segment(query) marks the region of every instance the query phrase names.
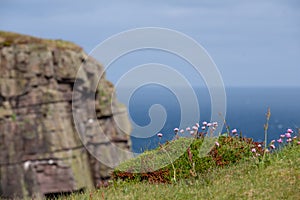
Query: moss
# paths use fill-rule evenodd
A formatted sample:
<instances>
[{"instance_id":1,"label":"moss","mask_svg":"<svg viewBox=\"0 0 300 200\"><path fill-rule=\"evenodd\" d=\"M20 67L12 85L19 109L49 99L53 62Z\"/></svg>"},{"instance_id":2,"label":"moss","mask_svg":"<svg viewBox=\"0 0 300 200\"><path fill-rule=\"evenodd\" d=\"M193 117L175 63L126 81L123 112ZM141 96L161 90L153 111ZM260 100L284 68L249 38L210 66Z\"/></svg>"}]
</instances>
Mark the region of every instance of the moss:
<instances>
[{"instance_id":1,"label":"moss","mask_svg":"<svg viewBox=\"0 0 300 200\"><path fill-rule=\"evenodd\" d=\"M20 180L21 183L19 184L21 184L22 196L26 198L27 198L29 194L28 193L26 182L25 181L23 176L23 179Z\"/></svg>"},{"instance_id":2,"label":"moss","mask_svg":"<svg viewBox=\"0 0 300 200\"><path fill-rule=\"evenodd\" d=\"M88 166L89 166L88 161L86 154L81 154L80 150L75 150L74 153L77 156L70 159L72 160L69 160L69 163L72 170L75 181L77 185L77 189L84 188L89 189L93 188L92 176L91 175Z\"/></svg>"},{"instance_id":3,"label":"moss","mask_svg":"<svg viewBox=\"0 0 300 200\"><path fill-rule=\"evenodd\" d=\"M40 38L27 35L19 34L11 32L0 31L0 47L4 47L9 46L21 44L37 44L44 45L56 48L63 49L71 49L76 51L80 51L83 49L82 48L71 42L62 40L60 39L54 40L46 39L42 39Z\"/></svg>"},{"instance_id":4,"label":"moss","mask_svg":"<svg viewBox=\"0 0 300 200\"><path fill-rule=\"evenodd\" d=\"M107 89L103 87L99 87L98 89L99 99L99 104L103 109L106 108L110 107L110 106L112 102L112 96L111 92L107 91Z\"/></svg>"},{"instance_id":5,"label":"moss","mask_svg":"<svg viewBox=\"0 0 300 200\"><path fill-rule=\"evenodd\" d=\"M13 121L16 121L17 116L15 115L17 114L13 113L12 116L11 116Z\"/></svg>"},{"instance_id":6,"label":"moss","mask_svg":"<svg viewBox=\"0 0 300 200\"><path fill-rule=\"evenodd\" d=\"M3 46L8 47L6 46L11 46L13 42L8 40L9 41L5 41L1 44L3 44Z\"/></svg>"}]
</instances>

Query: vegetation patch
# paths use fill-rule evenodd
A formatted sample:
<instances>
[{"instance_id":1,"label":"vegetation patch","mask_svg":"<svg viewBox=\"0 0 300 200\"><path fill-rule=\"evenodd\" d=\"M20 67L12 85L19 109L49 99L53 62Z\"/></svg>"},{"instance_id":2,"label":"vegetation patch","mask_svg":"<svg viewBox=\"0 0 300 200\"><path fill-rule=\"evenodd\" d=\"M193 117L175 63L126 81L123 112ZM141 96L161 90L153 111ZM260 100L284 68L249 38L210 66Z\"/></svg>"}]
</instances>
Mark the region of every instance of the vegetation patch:
<instances>
[{"instance_id":1,"label":"vegetation patch","mask_svg":"<svg viewBox=\"0 0 300 200\"><path fill-rule=\"evenodd\" d=\"M154 184L149 181L120 181L122 180L114 181L107 187L102 187L96 190L85 191L80 194L73 194L69 196L65 196L58 199L70 199L74 200L89 199L160 199L176 199L180 200L193 199L279 199L299 199L300 189L300 146L296 142L283 146L279 151L278 149L271 153L266 154L270 162L268 165L257 165L258 157L253 157L249 159L242 160L232 165L225 165L222 167L217 167L211 170L207 173L200 174L195 178L191 176L187 179L182 179L173 184L158 183Z\"/></svg>"},{"instance_id":2,"label":"vegetation patch","mask_svg":"<svg viewBox=\"0 0 300 200\"><path fill-rule=\"evenodd\" d=\"M6 47L21 44L27 44L34 45L32 44L44 45L55 48L62 49L71 49L77 51L82 51L82 48L71 42L58 39L57 40L43 39L31 36L20 34L15 33L11 32L0 31L0 47Z\"/></svg>"},{"instance_id":3,"label":"vegetation patch","mask_svg":"<svg viewBox=\"0 0 300 200\"><path fill-rule=\"evenodd\" d=\"M201 149L202 144L205 138L204 137L196 138L180 138L160 146L154 150L146 152L133 159L121 164L113 173L114 180L122 179L121 180L140 182L138 181L147 181L151 183L155 182L160 183L171 183L175 175L176 180L181 179L186 179L192 177L199 177L201 174L206 173L217 167L222 167L236 163L242 160L249 159L257 155L262 156L263 154L262 148L260 147L261 143L255 142L252 139L240 137L225 136L221 136L215 143L207 156L199 156L199 152ZM253 154L252 149L256 149L256 155Z\"/></svg>"}]
</instances>

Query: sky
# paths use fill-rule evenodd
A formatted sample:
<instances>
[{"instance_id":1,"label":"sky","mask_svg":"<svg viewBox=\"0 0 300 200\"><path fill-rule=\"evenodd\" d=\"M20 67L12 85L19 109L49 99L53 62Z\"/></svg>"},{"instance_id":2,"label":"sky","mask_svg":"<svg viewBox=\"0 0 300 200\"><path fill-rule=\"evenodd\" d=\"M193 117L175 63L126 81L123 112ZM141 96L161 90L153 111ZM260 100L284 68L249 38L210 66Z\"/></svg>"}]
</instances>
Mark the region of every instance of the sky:
<instances>
[{"instance_id":1,"label":"sky","mask_svg":"<svg viewBox=\"0 0 300 200\"><path fill-rule=\"evenodd\" d=\"M109 1L93 0L80 1L68 0L0 0L0 30L11 31L46 38L68 40L80 45L88 53L100 43L111 36L130 29L145 27L160 27L172 29L183 33L191 37L204 47L216 64L222 76L225 86L246 87L263 86L272 87L291 87L300 86L300 0L225 0L221 1L213 0L166 0L162 1L156 0L149 1L145 0L113 0ZM120 77L118 67L114 67L107 75L108 79L115 83ZM122 62L131 64L129 57ZM192 71L186 75L192 75Z\"/></svg>"}]
</instances>

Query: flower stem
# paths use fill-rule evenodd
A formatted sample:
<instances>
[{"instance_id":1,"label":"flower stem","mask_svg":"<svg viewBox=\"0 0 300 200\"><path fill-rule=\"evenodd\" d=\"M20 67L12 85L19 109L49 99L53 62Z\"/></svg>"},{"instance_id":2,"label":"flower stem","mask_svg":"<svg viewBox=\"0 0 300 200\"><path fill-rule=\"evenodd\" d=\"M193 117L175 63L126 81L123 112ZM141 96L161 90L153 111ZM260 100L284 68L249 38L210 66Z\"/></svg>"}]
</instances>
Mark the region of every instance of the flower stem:
<instances>
[{"instance_id":1,"label":"flower stem","mask_svg":"<svg viewBox=\"0 0 300 200\"><path fill-rule=\"evenodd\" d=\"M265 157L267 148L267 138L268 132L269 122L271 114L270 108L268 108L266 115L266 124L264 126L264 138L265 136L264 141L264 145L265 145L263 158L263 162L265 161Z\"/></svg>"},{"instance_id":2,"label":"flower stem","mask_svg":"<svg viewBox=\"0 0 300 200\"><path fill-rule=\"evenodd\" d=\"M171 163L173 170L173 179L175 183L176 181L176 170L171 158L169 154L163 146L162 147L162 148L166 153Z\"/></svg>"},{"instance_id":3,"label":"flower stem","mask_svg":"<svg viewBox=\"0 0 300 200\"><path fill-rule=\"evenodd\" d=\"M230 135L230 127L229 127L225 118L226 117L223 117L222 113L219 113L219 117L220 115L223 119L224 124L226 128L228 138Z\"/></svg>"}]
</instances>

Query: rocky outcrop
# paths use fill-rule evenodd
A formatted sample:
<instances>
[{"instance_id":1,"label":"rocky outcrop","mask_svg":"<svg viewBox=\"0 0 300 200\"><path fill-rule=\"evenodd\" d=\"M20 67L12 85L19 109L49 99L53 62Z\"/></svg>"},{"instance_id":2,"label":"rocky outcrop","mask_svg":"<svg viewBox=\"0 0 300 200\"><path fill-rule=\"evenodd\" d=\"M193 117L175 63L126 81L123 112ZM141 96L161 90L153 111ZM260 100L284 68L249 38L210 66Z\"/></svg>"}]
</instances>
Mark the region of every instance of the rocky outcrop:
<instances>
[{"instance_id":1,"label":"rocky outcrop","mask_svg":"<svg viewBox=\"0 0 300 200\"><path fill-rule=\"evenodd\" d=\"M75 104L86 97L83 93L91 92L88 87L76 91L76 99L73 103L73 109L82 114L82 119L81 125L89 135L85 139L84 143L92 147L92 154L87 151L75 128L72 112L72 90L78 69L82 64L85 78L81 78L83 85L88 86L95 78L95 72L103 70L100 64L85 54L81 48L71 43L59 40L45 40L28 36L5 32L0 32L0 196L7 197L20 196L20 197L61 192L69 192L95 186L99 182L110 177L111 168L100 162L93 156L98 154L113 158L118 156L114 151L110 151L111 146L116 145L123 150L130 149L130 141L129 137L130 127L125 108L120 106L112 94L114 89L112 84L103 78L100 79L95 96L84 100L95 104L95 109L83 109ZM125 125L125 130L118 129L113 118L115 114ZM90 112L96 112L96 119L90 118ZM107 137L98 137L99 131L103 132ZM101 126L101 130L97 129L97 124Z\"/></svg>"}]
</instances>

